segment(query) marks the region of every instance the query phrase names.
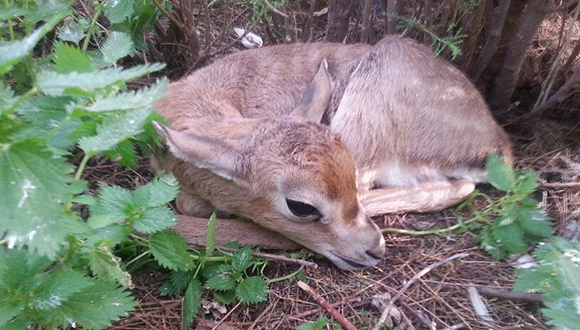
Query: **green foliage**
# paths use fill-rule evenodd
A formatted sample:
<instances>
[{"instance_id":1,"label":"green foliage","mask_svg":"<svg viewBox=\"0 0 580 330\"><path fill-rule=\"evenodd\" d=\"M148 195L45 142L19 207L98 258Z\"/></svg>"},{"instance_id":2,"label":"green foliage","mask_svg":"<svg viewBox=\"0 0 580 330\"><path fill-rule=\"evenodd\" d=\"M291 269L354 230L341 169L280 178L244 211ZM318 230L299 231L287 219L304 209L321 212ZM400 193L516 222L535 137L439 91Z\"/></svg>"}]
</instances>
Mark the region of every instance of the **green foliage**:
<instances>
[{"instance_id":1,"label":"green foliage","mask_svg":"<svg viewBox=\"0 0 580 330\"><path fill-rule=\"evenodd\" d=\"M580 321L580 243L573 244L561 238L554 238L550 242L542 244L533 252L539 266L516 271L517 278L512 290L520 292L538 292L543 294L543 302L546 307L541 310L545 316L550 319L547 323L557 329L578 329Z\"/></svg>"},{"instance_id":2,"label":"green foliage","mask_svg":"<svg viewBox=\"0 0 580 330\"><path fill-rule=\"evenodd\" d=\"M320 316L320 318L319 316L315 322L316 323L305 323L301 324L298 328L298 330L322 330L329 329L338 330L343 328L336 324L331 320L327 319L326 317Z\"/></svg>"},{"instance_id":3,"label":"green foliage","mask_svg":"<svg viewBox=\"0 0 580 330\"><path fill-rule=\"evenodd\" d=\"M525 253L529 245L537 243L546 238L551 236L552 232L551 224L543 211L538 208L538 202L528 197L537 187L537 174L530 171L510 169L499 156L491 155L486 164L486 170L488 174L488 181L496 188L506 193L496 202L492 200L487 210L483 212L476 211L476 217L489 224L481 231L477 239L483 249L495 259L501 259L511 253ZM497 215L493 221L489 218L492 214Z\"/></svg>"}]
</instances>

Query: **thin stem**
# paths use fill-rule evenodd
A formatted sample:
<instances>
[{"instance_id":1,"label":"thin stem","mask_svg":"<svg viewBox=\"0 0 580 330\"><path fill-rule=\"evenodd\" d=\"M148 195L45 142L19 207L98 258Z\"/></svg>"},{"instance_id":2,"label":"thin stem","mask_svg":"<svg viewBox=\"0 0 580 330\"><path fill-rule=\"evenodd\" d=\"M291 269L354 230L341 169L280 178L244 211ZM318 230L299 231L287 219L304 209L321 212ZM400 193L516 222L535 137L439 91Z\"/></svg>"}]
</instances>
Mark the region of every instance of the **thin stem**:
<instances>
[{"instance_id":1,"label":"thin stem","mask_svg":"<svg viewBox=\"0 0 580 330\"><path fill-rule=\"evenodd\" d=\"M97 10L92 19L90 24L82 47L82 51L85 52L88 48L88 47L94 27L97 21L101 14L103 9L102 5L97 5Z\"/></svg>"},{"instance_id":2,"label":"thin stem","mask_svg":"<svg viewBox=\"0 0 580 330\"><path fill-rule=\"evenodd\" d=\"M11 19L8 19L8 27L9 31L10 41L13 41L15 37L13 28L12 21ZM4 0L4 6L7 10L10 6L8 0Z\"/></svg>"},{"instance_id":3,"label":"thin stem","mask_svg":"<svg viewBox=\"0 0 580 330\"><path fill-rule=\"evenodd\" d=\"M131 264L135 262L141 258L149 254L151 252L148 250L144 252L138 256L126 263L125 267L127 267Z\"/></svg>"},{"instance_id":4,"label":"thin stem","mask_svg":"<svg viewBox=\"0 0 580 330\"><path fill-rule=\"evenodd\" d=\"M441 234L453 231L463 226L479 220L478 216L468 220L464 222L461 221L454 225L443 229L438 229L422 231L417 231L400 229L390 228L385 228L380 231L383 233L395 233L413 236L429 235L434 234Z\"/></svg>"},{"instance_id":5,"label":"thin stem","mask_svg":"<svg viewBox=\"0 0 580 330\"><path fill-rule=\"evenodd\" d=\"M294 277L300 273L305 267L304 265L301 265L298 270L297 270L294 272L284 276L272 279L266 280L266 284L270 284L273 283L290 279Z\"/></svg>"},{"instance_id":6,"label":"thin stem","mask_svg":"<svg viewBox=\"0 0 580 330\"><path fill-rule=\"evenodd\" d=\"M40 89L36 86L35 86L29 90L24 94L20 96L18 100L8 109L8 112L12 112L21 104L25 101L29 99L33 96L40 92Z\"/></svg>"},{"instance_id":7,"label":"thin stem","mask_svg":"<svg viewBox=\"0 0 580 330\"><path fill-rule=\"evenodd\" d=\"M89 154L85 154L79 166L75 175L75 180L80 180L85 167L88 161L91 157L91 155Z\"/></svg>"}]
</instances>

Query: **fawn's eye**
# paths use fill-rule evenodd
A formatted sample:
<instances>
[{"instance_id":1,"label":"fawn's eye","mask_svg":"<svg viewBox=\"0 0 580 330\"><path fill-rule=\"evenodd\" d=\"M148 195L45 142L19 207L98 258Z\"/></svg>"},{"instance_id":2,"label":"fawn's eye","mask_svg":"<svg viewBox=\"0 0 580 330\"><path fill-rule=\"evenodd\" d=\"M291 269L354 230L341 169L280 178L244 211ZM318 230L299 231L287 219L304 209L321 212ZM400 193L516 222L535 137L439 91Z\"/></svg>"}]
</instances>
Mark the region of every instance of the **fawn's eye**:
<instances>
[{"instance_id":1,"label":"fawn's eye","mask_svg":"<svg viewBox=\"0 0 580 330\"><path fill-rule=\"evenodd\" d=\"M301 202L293 200L287 199L286 198L287 205L289 209L295 216L299 217L320 216L319 212L316 208L311 205Z\"/></svg>"}]
</instances>

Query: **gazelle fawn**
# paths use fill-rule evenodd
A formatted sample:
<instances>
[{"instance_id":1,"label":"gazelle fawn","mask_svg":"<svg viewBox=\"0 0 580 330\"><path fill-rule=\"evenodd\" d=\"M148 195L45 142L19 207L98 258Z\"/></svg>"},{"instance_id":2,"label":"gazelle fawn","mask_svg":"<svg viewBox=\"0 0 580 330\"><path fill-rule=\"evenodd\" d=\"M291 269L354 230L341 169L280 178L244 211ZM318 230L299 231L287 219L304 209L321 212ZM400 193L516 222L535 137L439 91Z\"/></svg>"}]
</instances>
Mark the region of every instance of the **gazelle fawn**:
<instances>
[{"instance_id":1,"label":"gazelle fawn","mask_svg":"<svg viewBox=\"0 0 580 330\"><path fill-rule=\"evenodd\" d=\"M384 237L368 216L390 212L438 210L461 201L473 191L474 183L486 180L483 165L488 153L498 153L511 162L510 144L506 135L493 119L482 97L465 76L451 65L433 56L430 50L410 40L387 37L374 46L331 44L292 44L244 51L224 58L171 85L167 94L155 107L170 122L171 129L155 122L156 128L165 141L169 151L157 153L153 161L155 168L175 173L181 187L177 202L180 213L205 218L216 210L250 219L262 226L277 232L326 257L342 269L357 269L375 265L385 253Z\"/></svg>"}]
</instances>

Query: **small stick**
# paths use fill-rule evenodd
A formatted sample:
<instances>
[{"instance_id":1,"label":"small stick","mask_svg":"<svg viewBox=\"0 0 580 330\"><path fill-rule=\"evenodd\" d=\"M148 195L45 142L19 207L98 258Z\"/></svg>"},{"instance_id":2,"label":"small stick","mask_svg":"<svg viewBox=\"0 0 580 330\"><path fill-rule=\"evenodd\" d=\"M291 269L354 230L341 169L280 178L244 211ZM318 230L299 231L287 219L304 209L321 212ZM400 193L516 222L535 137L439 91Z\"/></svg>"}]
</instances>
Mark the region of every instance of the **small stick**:
<instances>
[{"instance_id":1,"label":"small stick","mask_svg":"<svg viewBox=\"0 0 580 330\"><path fill-rule=\"evenodd\" d=\"M274 322L267 327L270 329L274 329L282 323L288 318L295 319L300 319L312 316L317 314L322 310L319 308L315 308L298 314L286 317ZM330 305L336 308L340 306L345 303L352 303L352 307L358 307L366 305L372 302L372 299L366 299L362 300L361 298L353 298L345 301L337 302Z\"/></svg>"},{"instance_id":2,"label":"small stick","mask_svg":"<svg viewBox=\"0 0 580 330\"><path fill-rule=\"evenodd\" d=\"M297 264L316 269L318 268L318 265L315 263L299 259L291 258L279 255L266 253L257 252L253 252L252 255L256 257L269 259L284 262ZM224 247L219 247L220 250L231 252L237 252L237 249Z\"/></svg>"},{"instance_id":3,"label":"small stick","mask_svg":"<svg viewBox=\"0 0 580 330\"><path fill-rule=\"evenodd\" d=\"M282 12L276 8L266 0L263 0L263 1L270 10L279 15L285 18L287 18L289 17L286 13Z\"/></svg>"},{"instance_id":4,"label":"small stick","mask_svg":"<svg viewBox=\"0 0 580 330\"><path fill-rule=\"evenodd\" d=\"M542 294L524 293L512 292L503 290L495 289L487 287L476 287L477 291L483 295L496 298L534 303L542 302Z\"/></svg>"},{"instance_id":5,"label":"small stick","mask_svg":"<svg viewBox=\"0 0 580 330\"><path fill-rule=\"evenodd\" d=\"M543 187L550 188L567 188L580 187L580 182L574 182L554 183L548 183L542 182L539 184Z\"/></svg>"},{"instance_id":6,"label":"small stick","mask_svg":"<svg viewBox=\"0 0 580 330\"><path fill-rule=\"evenodd\" d=\"M430 321L424 314L419 311L418 311L411 306L407 303L401 299L400 303L418 319L423 325L429 329L430 329L434 328L435 324L435 323Z\"/></svg>"},{"instance_id":7,"label":"small stick","mask_svg":"<svg viewBox=\"0 0 580 330\"><path fill-rule=\"evenodd\" d=\"M373 328L373 330L378 330L385 321L386 320L393 305L412 284L420 278L432 270L444 264L456 259L465 257L469 255L469 253L464 252L452 256L441 261L435 263L427 267L412 277L399 291L391 300L384 309L378 321Z\"/></svg>"},{"instance_id":8,"label":"small stick","mask_svg":"<svg viewBox=\"0 0 580 330\"><path fill-rule=\"evenodd\" d=\"M312 288L302 281L298 281L298 285L300 289L301 289L307 293L323 308L330 313L333 318L343 327L347 330L359 330L351 323L327 301L322 297L317 294Z\"/></svg>"}]
</instances>

